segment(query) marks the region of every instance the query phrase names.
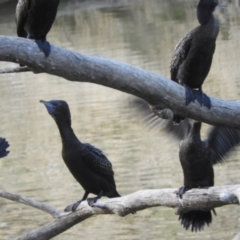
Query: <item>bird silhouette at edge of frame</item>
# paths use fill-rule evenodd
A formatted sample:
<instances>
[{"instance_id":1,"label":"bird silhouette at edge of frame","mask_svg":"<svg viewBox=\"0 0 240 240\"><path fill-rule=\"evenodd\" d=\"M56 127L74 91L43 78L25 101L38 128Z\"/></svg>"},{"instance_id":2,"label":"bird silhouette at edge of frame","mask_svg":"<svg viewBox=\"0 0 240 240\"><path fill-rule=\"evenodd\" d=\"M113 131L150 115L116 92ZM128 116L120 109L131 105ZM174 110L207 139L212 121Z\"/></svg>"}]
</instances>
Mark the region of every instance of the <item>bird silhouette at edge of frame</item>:
<instances>
[{"instance_id":1,"label":"bird silhouette at edge of frame","mask_svg":"<svg viewBox=\"0 0 240 240\"><path fill-rule=\"evenodd\" d=\"M44 53L45 57L49 56L51 50L50 48L50 44L46 41L46 37L51 28L56 16L59 3L59 0L18 0L15 17L17 28L17 35L20 37L36 40L35 41L41 51ZM21 63L20 66L24 66Z\"/></svg>"},{"instance_id":2,"label":"bird silhouette at edge of frame","mask_svg":"<svg viewBox=\"0 0 240 240\"><path fill-rule=\"evenodd\" d=\"M9 154L9 150L8 152L7 149L10 145L9 146L8 140L7 142L5 138L1 138L0 136L0 158L2 158L8 155Z\"/></svg>"}]
</instances>

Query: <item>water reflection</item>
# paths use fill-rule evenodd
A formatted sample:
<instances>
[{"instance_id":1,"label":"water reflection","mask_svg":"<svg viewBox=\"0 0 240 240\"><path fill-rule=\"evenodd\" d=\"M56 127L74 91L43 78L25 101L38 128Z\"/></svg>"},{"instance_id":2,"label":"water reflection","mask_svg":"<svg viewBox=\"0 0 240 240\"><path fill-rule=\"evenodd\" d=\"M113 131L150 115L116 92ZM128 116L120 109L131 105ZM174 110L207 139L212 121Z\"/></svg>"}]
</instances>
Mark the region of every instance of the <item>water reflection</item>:
<instances>
[{"instance_id":1,"label":"water reflection","mask_svg":"<svg viewBox=\"0 0 240 240\"><path fill-rule=\"evenodd\" d=\"M149 132L130 103L131 96L108 88L87 83L74 83L46 74L34 75L30 73L0 75L0 104L1 118L0 133L11 142L11 154L0 161L0 187L12 192L19 193L51 204L60 209L82 197L83 191L70 174L62 161L60 151L61 145L58 131L53 120L46 115L46 111L39 102L40 99L63 99L68 101L72 114L73 128L80 139L84 142L90 142L104 151L113 164L115 173L115 178L119 192L123 195L142 189L177 187L182 185L182 173L178 158L178 144L163 132ZM195 15L196 1L186 0L161 0L84 1L70 0L61 2L57 19L47 39L52 43L79 52L111 58L169 76L169 63L172 51L175 45L183 35L198 24ZM213 224L202 233L196 234L183 230L172 209L162 208L153 208L122 218L115 216L100 216L89 219L55 238L56 239L149 239L229 239L238 231L239 225L237 220L240 216L235 205L217 209L218 216L213 218ZM216 11L216 15L221 23L221 30L218 38L216 51L211 71L204 85L204 91L212 96L224 99L238 99L240 94L239 79L240 46L239 35L240 17L234 1L230 2L227 10ZM52 219L47 215L29 207L0 199L1 219L0 227L1 239L7 239L42 225ZM234 184L239 183L239 151L235 151L227 164L215 167L215 185ZM11 1L0 6L0 35L16 35L14 19L15 1ZM1 62L1 68L15 66L14 64Z\"/></svg>"}]
</instances>

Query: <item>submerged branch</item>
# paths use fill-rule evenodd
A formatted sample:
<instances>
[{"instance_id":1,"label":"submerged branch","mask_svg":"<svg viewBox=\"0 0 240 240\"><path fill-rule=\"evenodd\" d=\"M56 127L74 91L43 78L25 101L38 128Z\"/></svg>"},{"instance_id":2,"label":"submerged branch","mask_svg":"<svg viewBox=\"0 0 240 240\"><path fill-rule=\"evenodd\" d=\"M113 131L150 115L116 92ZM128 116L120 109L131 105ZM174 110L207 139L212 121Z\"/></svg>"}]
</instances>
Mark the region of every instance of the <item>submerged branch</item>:
<instances>
[{"instance_id":1,"label":"submerged branch","mask_svg":"<svg viewBox=\"0 0 240 240\"><path fill-rule=\"evenodd\" d=\"M87 82L99 84L122 91L127 93L132 94L145 100L152 105L159 105L171 109L175 112L187 117L211 124L232 127L240 129L240 102L228 101L224 101L210 97L211 105L211 110L205 107L201 107L198 102L193 102L186 106L185 101L185 88L162 76L122 63L112 60L76 53L50 44L50 55L47 57L40 51L36 43L32 40L14 37L0 36L0 61L6 61L18 63L28 66L35 72L40 73L47 73L61 77L71 81Z\"/></svg>"},{"instance_id":2,"label":"submerged branch","mask_svg":"<svg viewBox=\"0 0 240 240\"><path fill-rule=\"evenodd\" d=\"M94 207L89 206L86 201L82 202L79 206L76 212L68 213L63 213L55 210L56 214L52 214L55 218L53 221L37 229L28 232L14 239L16 240L45 239L49 239L65 231L80 222L94 215L109 214L116 214L123 217L130 213L146 209L152 207L162 206L174 208L177 215L194 209L208 210L214 208L230 204L239 204L240 194L240 185L232 185L230 186L217 186L206 189L194 189L187 191L180 200L176 193L177 189L144 190L139 191L129 195L117 198L105 199L98 200ZM37 207L37 208L46 212L46 206L54 213L54 208L19 195L12 194L1 191L0 196L34 207L36 207L36 203L41 204L45 208Z\"/></svg>"}]
</instances>

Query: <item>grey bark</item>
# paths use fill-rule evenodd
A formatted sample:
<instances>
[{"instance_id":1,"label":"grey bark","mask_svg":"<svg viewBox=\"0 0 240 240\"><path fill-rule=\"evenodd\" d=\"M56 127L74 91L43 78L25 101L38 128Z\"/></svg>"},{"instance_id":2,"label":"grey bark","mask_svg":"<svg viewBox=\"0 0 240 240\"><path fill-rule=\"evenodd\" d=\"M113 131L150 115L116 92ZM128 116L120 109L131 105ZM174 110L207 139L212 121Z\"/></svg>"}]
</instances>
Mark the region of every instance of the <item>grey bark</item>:
<instances>
[{"instance_id":1,"label":"grey bark","mask_svg":"<svg viewBox=\"0 0 240 240\"><path fill-rule=\"evenodd\" d=\"M61 215L61 212L54 208L48 205L38 201L25 197L21 195L15 194L10 193L0 189L0 197L4 198L21 203L22 203L26 205L31 206L38 209L43 211L51 215L51 216L56 217Z\"/></svg>"},{"instance_id":2,"label":"grey bark","mask_svg":"<svg viewBox=\"0 0 240 240\"><path fill-rule=\"evenodd\" d=\"M175 209L175 214L179 215L190 210L197 209L206 210L219 207L230 204L239 204L240 200L240 185L232 185L230 186L217 186L206 189L193 189L188 191L183 195L183 199L179 199L176 193L177 189L142 190L129 195L117 198L98 200L93 208L88 205L86 201L81 203L76 212L70 213L66 213L56 210L52 207L47 205L20 195L12 194L1 191L0 197L6 198L12 200L34 207L49 213L46 209L51 209L50 214L54 217L53 221L37 229L35 229L15 238L15 240L49 239L65 231L80 222L94 215L107 214L116 214L123 217L130 213L139 211L147 208L159 206L171 207L171 208ZM176 219L176 225L177 223L177 217Z\"/></svg>"},{"instance_id":3,"label":"grey bark","mask_svg":"<svg viewBox=\"0 0 240 240\"><path fill-rule=\"evenodd\" d=\"M185 104L185 91L183 87L164 77L129 65L112 60L80 54L51 45L51 54L47 57L41 52L34 41L15 37L0 36L0 61L5 61L26 64L34 73L46 73L58 76L70 81L87 82L99 84L134 95L143 99L153 105L158 105L171 109L175 112L185 116L191 118L212 124L233 127L240 129L240 103L232 101L223 101L218 99L210 98L212 106L211 109L199 106L197 102L192 103L187 106ZM228 204L239 204L240 190L240 185L234 186L213 187L208 189L193 189L185 194L181 201L175 193L176 189L152 190L143 190L127 196L113 199L99 200L94 208L89 207L86 202L82 203L76 212L67 214L54 209L50 206L35 201L31 202L28 198L17 195L15 197L8 193L1 192L0 197L6 197L12 200L21 202L45 211L55 217L53 221L38 229L33 230L17 238L22 240L31 239L49 239L66 230L78 223L94 215L101 214L109 214L113 213L124 216L134 211L137 211L156 206L164 206L175 208L176 214L188 211L192 209L209 209L219 207ZM21 72L19 70L9 70L15 72Z\"/></svg>"},{"instance_id":4,"label":"grey bark","mask_svg":"<svg viewBox=\"0 0 240 240\"><path fill-rule=\"evenodd\" d=\"M239 233L232 239L235 240L240 240L240 233Z\"/></svg>"},{"instance_id":5,"label":"grey bark","mask_svg":"<svg viewBox=\"0 0 240 240\"><path fill-rule=\"evenodd\" d=\"M27 67L18 67L16 68L10 68L0 69L0 74L13 73L27 72L31 71L31 69Z\"/></svg>"},{"instance_id":6,"label":"grey bark","mask_svg":"<svg viewBox=\"0 0 240 240\"><path fill-rule=\"evenodd\" d=\"M185 116L191 118L211 124L232 127L240 129L240 102L236 101L225 101L218 99L210 98L212 107L209 109L202 107L196 102L190 103L187 107L185 104L185 88L162 76L122 63L116 61L93 56L85 55L67 50L50 44L51 50L51 54L47 57L41 52L34 41L26 39L6 36L0 36L0 61L6 61L25 64L31 68L35 73L46 73L58 76L70 81L87 82L98 84L112 88L134 95L143 99L153 105L159 105L171 109L175 112Z\"/></svg>"}]
</instances>

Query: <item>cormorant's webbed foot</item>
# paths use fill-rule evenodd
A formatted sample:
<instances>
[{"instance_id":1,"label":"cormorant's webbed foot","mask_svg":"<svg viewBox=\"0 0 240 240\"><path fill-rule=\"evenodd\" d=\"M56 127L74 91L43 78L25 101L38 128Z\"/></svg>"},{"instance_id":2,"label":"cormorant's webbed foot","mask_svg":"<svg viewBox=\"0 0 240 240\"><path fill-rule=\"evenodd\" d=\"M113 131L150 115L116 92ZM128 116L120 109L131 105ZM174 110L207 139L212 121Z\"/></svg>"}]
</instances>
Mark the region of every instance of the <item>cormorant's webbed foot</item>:
<instances>
[{"instance_id":1,"label":"cormorant's webbed foot","mask_svg":"<svg viewBox=\"0 0 240 240\"><path fill-rule=\"evenodd\" d=\"M209 110L211 107L211 102L209 97L205 94L203 92L201 86L198 90L194 90L190 88L187 86L185 86L186 101L186 105L190 104L190 103L195 101L195 100L202 106L204 106L208 108Z\"/></svg>"},{"instance_id":2,"label":"cormorant's webbed foot","mask_svg":"<svg viewBox=\"0 0 240 240\"><path fill-rule=\"evenodd\" d=\"M101 190L97 197L92 198L88 198L87 201L89 205L89 206L93 207L94 206L94 202L95 204L99 198L100 199L102 196L103 192Z\"/></svg>"},{"instance_id":3,"label":"cormorant's webbed foot","mask_svg":"<svg viewBox=\"0 0 240 240\"><path fill-rule=\"evenodd\" d=\"M97 197L93 197L95 198L88 198L87 201L89 206L93 207L94 206L94 202L95 204L99 198Z\"/></svg>"},{"instance_id":4,"label":"cormorant's webbed foot","mask_svg":"<svg viewBox=\"0 0 240 240\"><path fill-rule=\"evenodd\" d=\"M186 191L190 190L189 189L183 186L181 187L180 187L177 193L180 199L181 197L181 200L183 195Z\"/></svg>"},{"instance_id":5,"label":"cormorant's webbed foot","mask_svg":"<svg viewBox=\"0 0 240 240\"><path fill-rule=\"evenodd\" d=\"M185 85L184 84L185 90L186 104L187 105L189 105L192 101L193 103L196 97L193 90L189 87Z\"/></svg>"},{"instance_id":6,"label":"cormorant's webbed foot","mask_svg":"<svg viewBox=\"0 0 240 240\"><path fill-rule=\"evenodd\" d=\"M173 125L178 125L181 121L182 120L186 119L185 118L185 117L175 114L173 116Z\"/></svg>"},{"instance_id":7,"label":"cormorant's webbed foot","mask_svg":"<svg viewBox=\"0 0 240 240\"><path fill-rule=\"evenodd\" d=\"M35 41L38 46L41 52L42 51L44 53L45 57L48 57L49 56L51 51L51 47L49 43L50 42L45 41L47 40L45 39L41 40L35 40Z\"/></svg>"},{"instance_id":8,"label":"cormorant's webbed foot","mask_svg":"<svg viewBox=\"0 0 240 240\"><path fill-rule=\"evenodd\" d=\"M159 107L157 106L151 106L150 104L150 108L155 115L163 119L169 119L173 118L173 113L171 109Z\"/></svg>"},{"instance_id":9,"label":"cormorant's webbed foot","mask_svg":"<svg viewBox=\"0 0 240 240\"><path fill-rule=\"evenodd\" d=\"M64 210L64 212L71 212L72 210L72 212L76 211L77 207L81 204L82 200L80 200L75 203L67 206Z\"/></svg>"},{"instance_id":10,"label":"cormorant's webbed foot","mask_svg":"<svg viewBox=\"0 0 240 240\"><path fill-rule=\"evenodd\" d=\"M89 193L87 192L85 192L83 198L80 200L73 204L68 205L64 210L65 212L69 212L72 211L72 212L76 211L77 207L81 204L82 201L86 200Z\"/></svg>"},{"instance_id":11,"label":"cormorant's webbed foot","mask_svg":"<svg viewBox=\"0 0 240 240\"><path fill-rule=\"evenodd\" d=\"M210 99L207 95L203 93L202 89L200 86L199 90L193 90L194 92L195 98L200 105L203 106L207 107L209 110L211 107L211 103Z\"/></svg>"}]
</instances>

